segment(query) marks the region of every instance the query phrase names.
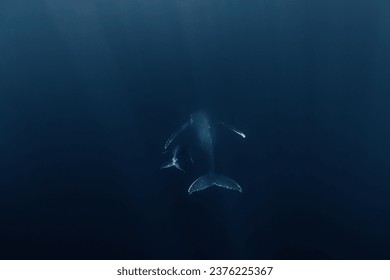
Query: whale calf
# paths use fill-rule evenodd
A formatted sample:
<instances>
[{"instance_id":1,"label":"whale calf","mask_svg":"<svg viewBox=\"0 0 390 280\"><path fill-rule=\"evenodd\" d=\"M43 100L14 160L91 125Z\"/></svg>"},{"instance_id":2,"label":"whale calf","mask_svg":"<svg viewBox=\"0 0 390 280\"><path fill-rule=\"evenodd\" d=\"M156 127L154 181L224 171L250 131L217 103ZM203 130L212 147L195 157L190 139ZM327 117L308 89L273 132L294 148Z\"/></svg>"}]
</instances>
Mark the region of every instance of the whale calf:
<instances>
[{"instance_id":1,"label":"whale calf","mask_svg":"<svg viewBox=\"0 0 390 280\"><path fill-rule=\"evenodd\" d=\"M161 164L161 169L165 169L167 168L174 167L179 170L185 172L185 170L181 168L178 157L180 150L180 146L176 146L173 150L172 154L172 158L167 162L162 165Z\"/></svg>"},{"instance_id":2,"label":"whale calf","mask_svg":"<svg viewBox=\"0 0 390 280\"><path fill-rule=\"evenodd\" d=\"M164 149L166 150L178 135L187 129L191 128L195 130L196 136L200 146L206 154L208 159L208 172L194 181L188 189L189 194L206 189L210 187L215 186L237 191L242 192L242 189L237 182L227 176L221 175L215 173L214 152L214 143L211 131L212 129L212 125L207 114L203 110L190 115L190 119L171 135L164 145ZM216 123L219 124L242 137L246 139L246 135L242 132L231 126L221 122ZM176 156L176 162L174 158L170 166L176 166L177 158Z\"/></svg>"}]
</instances>

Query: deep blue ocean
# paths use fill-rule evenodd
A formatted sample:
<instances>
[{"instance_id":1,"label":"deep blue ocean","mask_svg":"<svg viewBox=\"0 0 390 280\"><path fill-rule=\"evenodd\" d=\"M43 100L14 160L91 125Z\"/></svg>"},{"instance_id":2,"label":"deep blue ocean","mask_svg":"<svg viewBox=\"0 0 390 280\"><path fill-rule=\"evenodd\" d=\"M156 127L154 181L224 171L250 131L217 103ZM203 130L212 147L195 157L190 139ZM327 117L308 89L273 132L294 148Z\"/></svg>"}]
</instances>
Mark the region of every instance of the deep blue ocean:
<instances>
[{"instance_id":1,"label":"deep blue ocean","mask_svg":"<svg viewBox=\"0 0 390 280\"><path fill-rule=\"evenodd\" d=\"M390 2L386 0L363 1L341 0L317 1L307 0L1 0L0 5L0 259L390 259ZM215 162L217 171L232 178L242 186L242 193L215 187L189 195L186 191L197 175L172 169L160 170L163 146L170 134L198 110L204 110L214 119L233 125L246 133L246 140L222 129L215 137Z\"/></svg>"}]
</instances>

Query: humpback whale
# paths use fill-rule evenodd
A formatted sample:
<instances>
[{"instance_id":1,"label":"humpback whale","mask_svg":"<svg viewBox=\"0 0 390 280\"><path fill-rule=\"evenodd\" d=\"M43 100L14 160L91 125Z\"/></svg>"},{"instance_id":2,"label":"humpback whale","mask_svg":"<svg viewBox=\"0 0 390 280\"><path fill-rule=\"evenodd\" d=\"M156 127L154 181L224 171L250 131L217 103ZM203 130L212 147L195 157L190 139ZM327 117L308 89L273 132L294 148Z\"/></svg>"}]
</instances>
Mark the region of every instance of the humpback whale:
<instances>
[{"instance_id":1,"label":"humpback whale","mask_svg":"<svg viewBox=\"0 0 390 280\"><path fill-rule=\"evenodd\" d=\"M181 171L185 172L184 169L182 169L179 163L178 155L179 155L180 150L180 146L176 146L173 150L172 157L169 162L164 163L161 167L161 169L165 169L167 168L174 167Z\"/></svg>"},{"instance_id":2,"label":"humpback whale","mask_svg":"<svg viewBox=\"0 0 390 280\"><path fill-rule=\"evenodd\" d=\"M172 134L166 142L164 146L165 150L166 150L178 135L188 128L194 129L200 146L206 154L208 159L208 172L194 181L188 189L188 193L190 194L194 192L200 191L210 187L215 186L237 191L242 192L241 187L231 178L221 175L215 173L214 152L214 143L211 131L212 129L211 123L207 114L203 110L190 115L190 119ZM245 134L233 127L221 122L217 122L219 124L242 137L242 138L246 138ZM170 166L176 166L177 161L177 157L175 157L175 149L174 151L174 157Z\"/></svg>"}]
</instances>

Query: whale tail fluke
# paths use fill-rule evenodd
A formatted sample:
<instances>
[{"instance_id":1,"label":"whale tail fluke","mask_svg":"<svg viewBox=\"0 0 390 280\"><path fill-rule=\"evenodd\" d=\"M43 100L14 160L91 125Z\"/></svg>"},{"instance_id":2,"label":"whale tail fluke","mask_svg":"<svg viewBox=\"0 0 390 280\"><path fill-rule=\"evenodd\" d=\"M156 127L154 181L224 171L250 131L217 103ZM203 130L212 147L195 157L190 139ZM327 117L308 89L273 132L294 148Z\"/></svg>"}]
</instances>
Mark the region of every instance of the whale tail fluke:
<instances>
[{"instance_id":1,"label":"whale tail fluke","mask_svg":"<svg viewBox=\"0 0 390 280\"><path fill-rule=\"evenodd\" d=\"M232 179L222 175L212 174L214 173L209 173L207 174L202 176L195 180L191 185L188 190L189 195L190 194L197 191L200 191L213 186L217 186L232 190L236 190L237 191L242 192L242 190L240 186Z\"/></svg>"},{"instance_id":2,"label":"whale tail fluke","mask_svg":"<svg viewBox=\"0 0 390 280\"><path fill-rule=\"evenodd\" d=\"M181 167L177 161L173 160L171 161L169 161L163 164L162 164L160 168L163 169L174 167L179 170L183 172L185 172L185 170L181 168Z\"/></svg>"},{"instance_id":3,"label":"whale tail fluke","mask_svg":"<svg viewBox=\"0 0 390 280\"><path fill-rule=\"evenodd\" d=\"M178 146L176 146L173 150L173 154L171 160L161 165L160 169L165 169L167 168L174 167L179 170L184 172L186 171L182 169L179 163L178 156L178 155L180 151L180 147Z\"/></svg>"}]
</instances>

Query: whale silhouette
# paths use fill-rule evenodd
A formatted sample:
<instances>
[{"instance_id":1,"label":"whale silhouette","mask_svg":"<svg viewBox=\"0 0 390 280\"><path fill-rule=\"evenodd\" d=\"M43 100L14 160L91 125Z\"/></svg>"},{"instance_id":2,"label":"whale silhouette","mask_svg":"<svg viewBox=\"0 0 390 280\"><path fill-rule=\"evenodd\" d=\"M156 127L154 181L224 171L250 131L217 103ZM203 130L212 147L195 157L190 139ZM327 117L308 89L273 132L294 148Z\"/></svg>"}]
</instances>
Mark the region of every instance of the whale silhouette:
<instances>
[{"instance_id":1,"label":"whale silhouette","mask_svg":"<svg viewBox=\"0 0 390 280\"><path fill-rule=\"evenodd\" d=\"M178 158L180 150L180 146L176 146L173 150L172 153L172 157L169 162L164 163L161 167L161 169L165 169L167 168L174 167L179 170L185 172L185 170L180 166L179 162L179 158Z\"/></svg>"},{"instance_id":2,"label":"whale silhouette","mask_svg":"<svg viewBox=\"0 0 390 280\"><path fill-rule=\"evenodd\" d=\"M195 180L188 189L189 194L206 189L210 187L215 186L237 191L242 192L242 188L232 179L226 176L220 175L215 173L214 150L214 143L211 131L211 123L207 114L203 110L190 115L190 120L184 124L171 135L164 145L164 149L167 149L177 136L187 128L191 128L195 130L197 138L201 147L207 155L209 168L208 169L208 173ZM244 133L231 126L221 122L216 122L219 124L242 137L242 138L246 138Z\"/></svg>"}]
</instances>

